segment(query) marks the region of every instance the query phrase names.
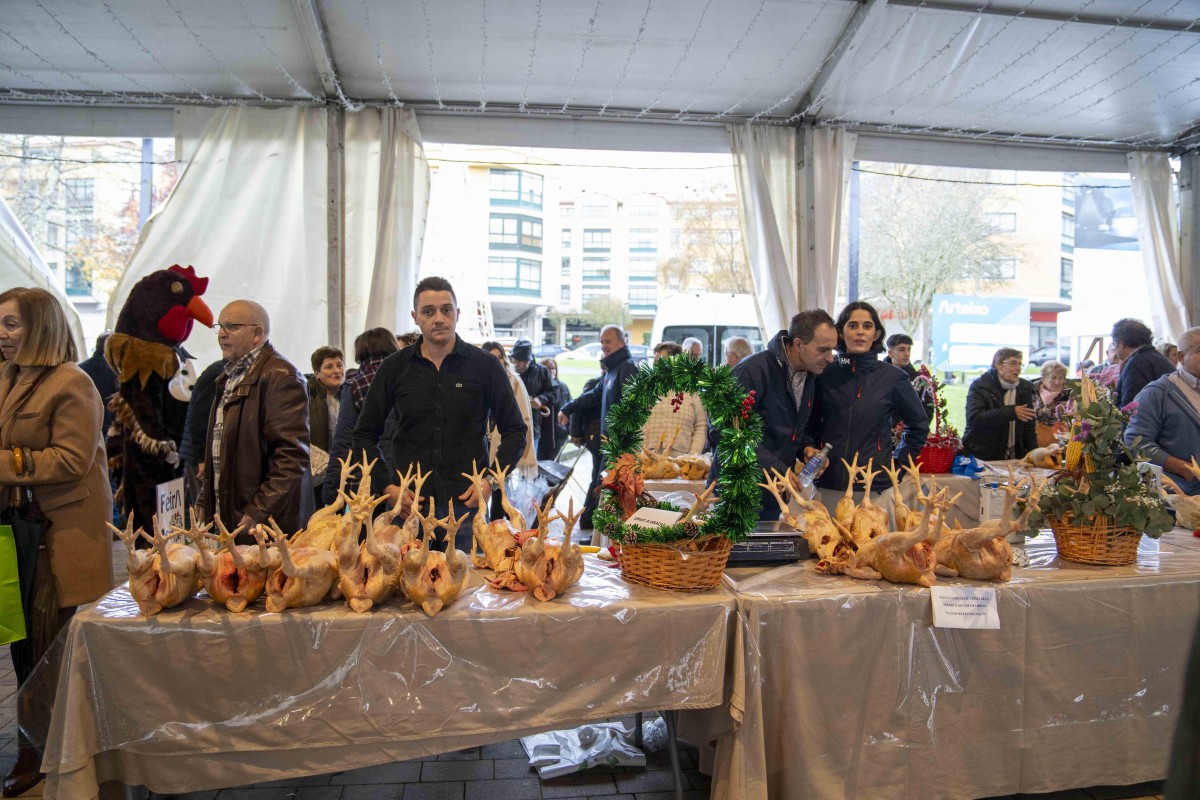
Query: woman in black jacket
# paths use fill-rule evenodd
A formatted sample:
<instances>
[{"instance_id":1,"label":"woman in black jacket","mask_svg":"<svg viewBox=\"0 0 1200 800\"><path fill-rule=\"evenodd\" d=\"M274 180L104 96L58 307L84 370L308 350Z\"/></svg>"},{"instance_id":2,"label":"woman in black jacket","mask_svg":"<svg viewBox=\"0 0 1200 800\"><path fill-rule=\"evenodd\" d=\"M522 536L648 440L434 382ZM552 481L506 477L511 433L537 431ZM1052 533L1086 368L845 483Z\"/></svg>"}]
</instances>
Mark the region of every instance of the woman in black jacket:
<instances>
[{"instance_id":1,"label":"woman in black jacket","mask_svg":"<svg viewBox=\"0 0 1200 800\"><path fill-rule=\"evenodd\" d=\"M1011 348L1001 348L995 354L991 369L973 382L969 388L966 403L966 428L963 440L963 452L984 460L999 460L1021 458L1029 451L1037 447L1037 438L1035 416L1035 390L1032 383L1020 377L1022 362L1022 352Z\"/></svg>"},{"instance_id":2,"label":"woman in black jacket","mask_svg":"<svg viewBox=\"0 0 1200 800\"><path fill-rule=\"evenodd\" d=\"M838 336L838 358L817 378L813 411L809 421L809 431L817 443L832 444L828 467L816 482L831 510L846 489L848 476L841 459L864 466L870 461L875 469L917 458L929 433L929 419L919 398L903 370L879 360L885 332L876 310L868 303L857 301L847 305L836 320ZM899 446L892 448L892 420L894 415L906 424ZM882 471L873 485L877 492L889 483Z\"/></svg>"}]
</instances>

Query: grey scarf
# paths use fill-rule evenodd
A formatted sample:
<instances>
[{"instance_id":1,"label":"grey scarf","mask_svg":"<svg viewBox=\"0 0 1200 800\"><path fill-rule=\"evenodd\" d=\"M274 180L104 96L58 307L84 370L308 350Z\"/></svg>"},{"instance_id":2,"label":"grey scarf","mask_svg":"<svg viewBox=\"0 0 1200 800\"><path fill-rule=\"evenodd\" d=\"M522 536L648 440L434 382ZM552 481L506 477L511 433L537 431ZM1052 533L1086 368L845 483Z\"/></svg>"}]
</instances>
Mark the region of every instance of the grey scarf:
<instances>
[{"instance_id":1,"label":"grey scarf","mask_svg":"<svg viewBox=\"0 0 1200 800\"><path fill-rule=\"evenodd\" d=\"M1016 389L1019 383L1019 379L1010 383L1004 380L997 371L997 379L1001 386L1005 391L1003 399L1006 406L1012 405L1016 405ZM1012 420L1009 425L1005 459L1011 459L1015 458L1016 420Z\"/></svg>"}]
</instances>

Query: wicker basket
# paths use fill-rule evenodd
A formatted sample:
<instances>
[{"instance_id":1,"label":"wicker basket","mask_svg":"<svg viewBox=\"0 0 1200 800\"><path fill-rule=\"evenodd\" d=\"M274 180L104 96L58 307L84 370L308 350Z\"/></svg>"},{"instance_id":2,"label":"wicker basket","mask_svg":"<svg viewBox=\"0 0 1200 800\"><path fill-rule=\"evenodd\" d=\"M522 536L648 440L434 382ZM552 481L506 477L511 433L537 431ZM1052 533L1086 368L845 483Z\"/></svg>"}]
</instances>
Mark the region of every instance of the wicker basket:
<instances>
[{"instance_id":1,"label":"wicker basket","mask_svg":"<svg viewBox=\"0 0 1200 800\"><path fill-rule=\"evenodd\" d=\"M713 535L669 544L619 544L619 555L622 577L626 580L654 588L672 591L701 591L714 588L719 585L732 545L730 540L722 536Z\"/></svg>"},{"instance_id":2,"label":"wicker basket","mask_svg":"<svg viewBox=\"0 0 1200 800\"><path fill-rule=\"evenodd\" d=\"M1101 565L1127 565L1135 562L1141 534L1129 526L1117 526L1111 518L1100 516L1086 518L1093 520L1091 525L1075 526L1070 518L1063 522L1047 515L1047 520L1055 537L1056 547L1060 557L1071 562Z\"/></svg>"},{"instance_id":3,"label":"wicker basket","mask_svg":"<svg viewBox=\"0 0 1200 800\"><path fill-rule=\"evenodd\" d=\"M916 459L920 474L942 474L950 472L957 450L951 447L936 447L924 446Z\"/></svg>"}]
</instances>

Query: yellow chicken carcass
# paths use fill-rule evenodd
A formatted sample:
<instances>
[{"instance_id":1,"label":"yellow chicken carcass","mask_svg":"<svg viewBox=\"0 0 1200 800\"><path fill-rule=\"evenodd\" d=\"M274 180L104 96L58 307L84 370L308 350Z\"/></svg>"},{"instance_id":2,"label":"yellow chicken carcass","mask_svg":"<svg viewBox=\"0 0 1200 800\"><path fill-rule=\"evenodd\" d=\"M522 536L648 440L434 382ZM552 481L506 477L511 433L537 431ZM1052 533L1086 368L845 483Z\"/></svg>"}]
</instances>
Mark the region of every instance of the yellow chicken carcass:
<instances>
[{"instance_id":1,"label":"yellow chicken carcass","mask_svg":"<svg viewBox=\"0 0 1200 800\"><path fill-rule=\"evenodd\" d=\"M119 529L109 523L108 527L121 539L129 550L128 567L130 593L144 617L178 605L194 595L200 587L200 579L197 573L199 551L181 542L171 542L172 536L163 536L157 529L157 517L155 521L156 532L152 538L141 529L133 531L133 522L131 514L126 529ZM138 550L135 545L139 536L152 543L152 550ZM199 535L203 535L204 528L198 526ZM175 528L176 533L186 533L183 529Z\"/></svg>"},{"instance_id":2,"label":"yellow chicken carcass","mask_svg":"<svg viewBox=\"0 0 1200 800\"><path fill-rule=\"evenodd\" d=\"M555 498L548 497L544 507L537 511L538 525L537 536L527 538L522 545L514 566L516 577L538 601L548 601L563 593L577 582L583 573L584 567L582 549L571 541L571 533L584 510L575 515L571 499L567 516L556 515L566 523L562 541L547 539L548 526L554 515L550 512Z\"/></svg>"},{"instance_id":3,"label":"yellow chicken carcass","mask_svg":"<svg viewBox=\"0 0 1200 800\"><path fill-rule=\"evenodd\" d=\"M1017 483L1010 466L1010 480L1005 489L1005 499L1000 517L983 523L976 528L960 529L948 533L942 532L934 545L934 552L937 559L937 573L944 576L1007 582L1011 577L1013 551L1006 538L1010 533L1025 529L1029 516L1036 507L1040 485L1034 485L1022 515L1016 520L1009 519L1021 486L1031 479Z\"/></svg>"},{"instance_id":4,"label":"yellow chicken carcass","mask_svg":"<svg viewBox=\"0 0 1200 800\"><path fill-rule=\"evenodd\" d=\"M328 549L290 547L288 536L281 531L273 518L268 518L276 545L272 550L278 567L272 571L267 587L266 609L272 612L280 612L288 608L305 607L315 605L331 595L336 599L342 596L338 587L338 553Z\"/></svg>"},{"instance_id":5,"label":"yellow chicken carcass","mask_svg":"<svg viewBox=\"0 0 1200 800\"><path fill-rule=\"evenodd\" d=\"M758 485L770 492L775 498L782 510L781 518L790 526L800 532L807 543L810 553L817 555L818 559L836 559L847 546L824 505L819 502L807 500L801 496L789 478L775 471L773 476L763 470L767 482ZM791 496L792 500L802 511L800 517L793 516L788 502L784 498L785 493Z\"/></svg>"},{"instance_id":6,"label":"yellow chicken carcass","mask_svg":"<svg viewBox=\"0 0 1200 800\"><path fill-rule=\"evenodd\" d=\"M447 519L436 519L431 503L430 514L421 518L424 533L420 547L409 550L403 558L401 584L405 595L428 616L434 616L457 599L465 585L469 563L467 555L456 549L454 542L455 534L467 514L456 520L453 515L453 504L448 504L449 513ZM446 527L447 552L431 551L430 545L438 526Z\"/></svg>"},{"instance_id":7,"label":"yellow chicken carcass","mask_svg":"<svg viewBox=\"0 0 1200 800\"><path fill-rule=\"evenodd\" d=\"M935 509L943 510L953 503L945 500L948 490L944 489L933 501L925 503L920 524L914 530L890 532L864 542L855 550L848 552L845 560L818 561L817 572L824 574L843 574L849 577L866 580L886 579L890 582L912 584L929 587L936 584L934 547L927 541L932 515ZM845 526L835 522L845 539L852 540L852 534Z\"/></svg>"},{"instance_id":8,"label":"yellow chicken carcass","mask_svg":"<svg viewBox=\"0 0 1200 800\"><path fill-rule=\"evenodd\" d=\"M1184 493L1180 486L1172 479L1164 473L1162 480L1164 486L1172 489L1174 494L1163 491L1163 499L1175 510L1178 525L1194 530L1200 530L1200 496L1190 496ZM1200 465L1193 455L1189 468L1195 477L1200 478Z\"/></svg>"},{"instance_id":9,"label":"yellow chicken carcass","mask_svg":"<svg viewBox=\"0 0 1200 800\"><path fill-rule=\"evenodd\" d=\"M345 516L340 513L345 503L345 487L348 479L355 469L350 463L350 456L340 460L340 471L338 492L334 502L318 510L309 518L306 528L296 532L288 542L293 549L310 548L332 550L341 528L346 522Z\"/></svg>"},{"instance_id":10,"label":"yellow chicken carcass","mask_svg":"<svg viewBox=\"0 0 1200 800\"><path fill-rule=\"evenodd\" d=\"M866 542L889 532L890 516L885 509L873 503L871 499L872 481L879 471L872 469L872 462L868 461L867 466L859 471L863 475L864 497L861 504L853 509L848 523L844 523L851 533L856 544L861 546Z\"/></svg>"},{"instance_id":11,"label":"yellow chicken carcass","mask_svg":"<svg viewBox=\"0 0 1200 800\"><path fill-rule=\"evenodd\" d=\"M854 485L859 471L857 464L858 456L856 452L852 463L847 463L844 459L840 459L847 471L847 487L844 495L836 504L833 516L834 520L844 525L848 525L856 507L853 498Z\"/></svg>"}]
</instances>

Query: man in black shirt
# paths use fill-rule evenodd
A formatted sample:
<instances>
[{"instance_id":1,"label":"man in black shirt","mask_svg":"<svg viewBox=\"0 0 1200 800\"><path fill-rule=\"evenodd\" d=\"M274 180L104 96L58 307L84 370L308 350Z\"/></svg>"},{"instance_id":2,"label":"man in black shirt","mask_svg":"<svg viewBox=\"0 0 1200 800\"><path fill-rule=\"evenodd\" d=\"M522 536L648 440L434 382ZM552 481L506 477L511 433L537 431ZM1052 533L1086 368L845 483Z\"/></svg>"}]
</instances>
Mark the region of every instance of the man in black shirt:
<instances>
[{"instance_id":1,"label":"man in black shirt","mask_svg":"<svg viewBox=\"0 0 1200 800\"><path fill-rule=\"evenodd\" d=\"M490 414L502 436L496 459L502 469L514 466L526 445L526 427L504 369L497 359L458 337L455 332L459 311L453 289L445 279L428 276L415 288L413 317L422 333L415 345L388 356L377 369L355 427L351 452L378 459L372 474L372 490L385 492L407 512L414 500L410 492L401 498L394 474L387 474L379 441L389 414L394 410L397 422L394 441L395 469L405 473L413 464L434 474L424 485L423 494L435 503L434 512L443 517L451 500L458 515L478 506L479 499L465 474L471 472L473 462L482 470L488 459L486 425ZM471 527L462 525L455 546L469 551ZM484 486L485 504L496 486Z\"/></svg>"}]
</instances>

